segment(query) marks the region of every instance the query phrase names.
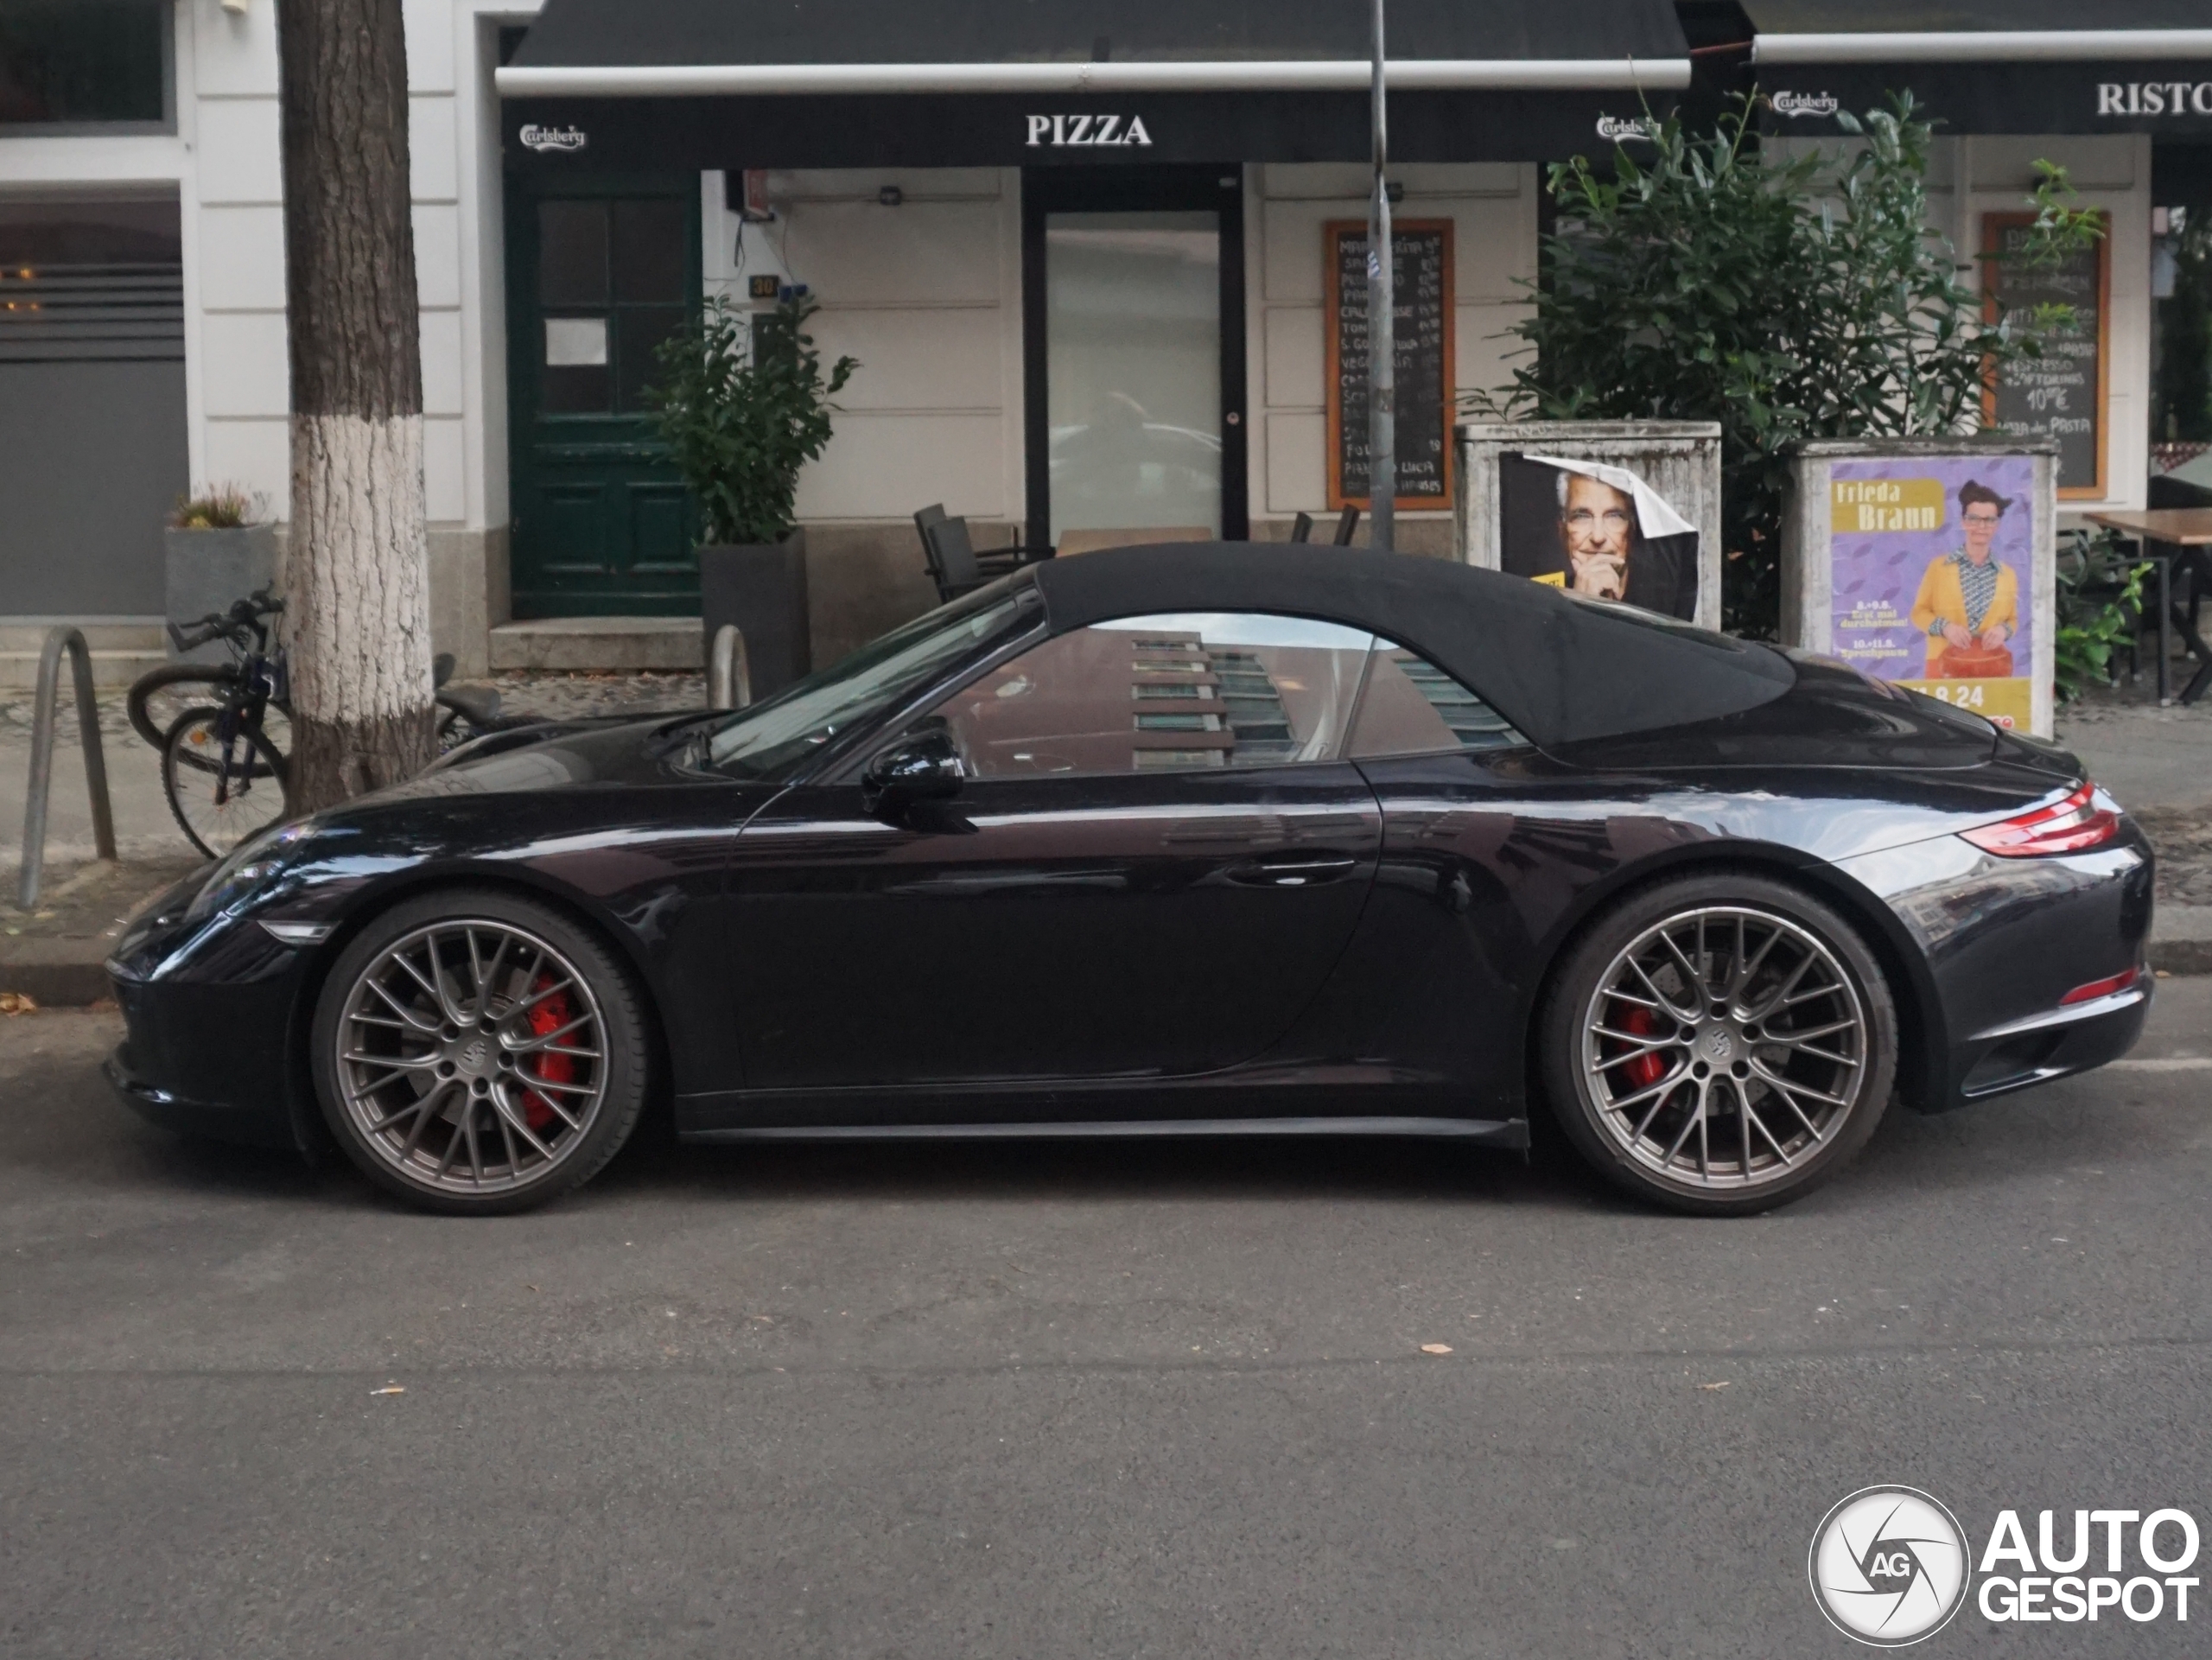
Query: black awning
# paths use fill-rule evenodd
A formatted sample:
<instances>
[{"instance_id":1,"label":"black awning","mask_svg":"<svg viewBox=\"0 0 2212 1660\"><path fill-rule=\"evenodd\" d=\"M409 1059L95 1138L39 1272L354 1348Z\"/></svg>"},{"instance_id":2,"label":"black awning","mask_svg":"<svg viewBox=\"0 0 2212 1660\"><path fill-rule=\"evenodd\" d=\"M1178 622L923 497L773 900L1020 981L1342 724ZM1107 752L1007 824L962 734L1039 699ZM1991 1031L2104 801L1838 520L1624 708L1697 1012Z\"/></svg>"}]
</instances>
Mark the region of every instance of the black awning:
<instances>
[{"instance_id":1,"label":"black awning","mask_svg":"<svg viewBox=\"0 0 2212 1660\"><path fill-rule=\"evenodd\" d=\"M1995 134L2146 133L2173 136L2212 134L2212 8L2203 0L1954 0L1937 7L1921 0L1743 0L1756 32L1754 65L1758 88L1770 98L1768 127L1782 133L1834 131L1836 113L1881 107L1893 92L1910 91L1921 109L1950 132Z\"/></svg>"},{"instance_id":2,"label":"black awning","mask_svg":"<svg viewBox=\"0 0 2212 1660\"><path fill-rule=\"evenodd\" d=\"M1015 165L1065 162L1350 160L1367 154L1368 10L1345 0L550 0L511 63L498 71L512 162L551 165L582 149L612 166ZM1405 160L1543 159L1602 148L1648 111L1663 112L1690 77L1687 46L1669 0L1392 0L1388 22L1394 154Z\"/></svg>"}]
</instances>

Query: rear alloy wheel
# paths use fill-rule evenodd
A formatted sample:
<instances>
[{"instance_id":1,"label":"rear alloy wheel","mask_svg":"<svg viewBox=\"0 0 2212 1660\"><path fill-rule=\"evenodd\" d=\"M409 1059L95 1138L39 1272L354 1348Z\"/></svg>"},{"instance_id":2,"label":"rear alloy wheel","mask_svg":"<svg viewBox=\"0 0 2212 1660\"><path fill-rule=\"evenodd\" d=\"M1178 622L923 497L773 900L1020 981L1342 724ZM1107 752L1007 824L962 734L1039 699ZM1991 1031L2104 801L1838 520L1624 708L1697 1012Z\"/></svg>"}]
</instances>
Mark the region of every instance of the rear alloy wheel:
<instances>
[{"instance_id":1,"label":"rear alloy wheel","mask_svg":"<svg viewBox=\"0 0 2212 1660\"><path fill-rule=\"evenodd\" d=\"M452 1213L499 1213L527 1209L578 1186L600 1169L627 1138L642 1107L647 1067L644 1022L628 979L602 945L556 910L498 893L442 893L404 904L375 919L345 951L327 980L318 1008L314 1057L319 1097L332 1129L353 1161L375 1181L421 1207Z\"/></svg>"},{"instance_id":2,"label":"rear alloy wheel","mask_svg":"<svg viewBox=\"0 0 2212 1660\"><path fill-rule=\"evenodd\" d=\"M1542 1022L1546 1083L1563 1126L1586 1158L1622 1186L1678 1210L1720 1214L1761 1211L1805 1193L1837 1171L1868 1140L1888 1103L1896 1072L1897 1017L1879 968L1848 925L1827 907L1782 883L1747 875L1692 879L1644 891L1603 918L1572 953L1548 998Z\"/></svg>"}]
</instances>

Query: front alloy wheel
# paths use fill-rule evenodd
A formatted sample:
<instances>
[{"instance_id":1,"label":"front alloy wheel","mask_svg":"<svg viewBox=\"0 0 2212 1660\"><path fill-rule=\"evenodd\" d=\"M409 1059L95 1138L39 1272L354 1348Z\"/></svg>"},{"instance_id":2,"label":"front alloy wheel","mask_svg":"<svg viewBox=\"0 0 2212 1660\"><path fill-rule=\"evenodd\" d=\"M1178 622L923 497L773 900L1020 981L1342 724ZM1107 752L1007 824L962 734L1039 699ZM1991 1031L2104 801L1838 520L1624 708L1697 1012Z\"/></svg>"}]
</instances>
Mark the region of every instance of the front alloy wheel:
<instances>
[{"instance_id":1,"label":"front alloy wheel","mask_svg":"<svg viewBox=\"0 0 2212 1660\"><path fill-rule=\"evenodd\" d=\"M347 950L328 981L319 1015L315 1062L326 1116L352 1160L378 1183L428 1208L461 1212L505 1212L536 1205L588 1179L626 1138L641 1104L644 1062L641 1026L627 982L602 947L561 915L533 902L491 894L431 896L378 918Z\"/></svg>"},{"instance_id":2,"label":"front alloy wheel","mask_svg":"<svg viewBox=\"0 0 2212 1660\"><path fill-rule=\"evenodd\" d=\"M1878 968L1850 928L1820 905L1780 884L1749 876L1673 884L1643 894L1601 923L1573 957L1551 1002L1553 1094L1571 1135L1599 1167L1630 1187L1679 1208L1706 1212L1757 1211L1804 1192L1836 1169L1871 1134L1890 1094L1895 1065L1895 1017Z\"/></svg>"}]
</instances>

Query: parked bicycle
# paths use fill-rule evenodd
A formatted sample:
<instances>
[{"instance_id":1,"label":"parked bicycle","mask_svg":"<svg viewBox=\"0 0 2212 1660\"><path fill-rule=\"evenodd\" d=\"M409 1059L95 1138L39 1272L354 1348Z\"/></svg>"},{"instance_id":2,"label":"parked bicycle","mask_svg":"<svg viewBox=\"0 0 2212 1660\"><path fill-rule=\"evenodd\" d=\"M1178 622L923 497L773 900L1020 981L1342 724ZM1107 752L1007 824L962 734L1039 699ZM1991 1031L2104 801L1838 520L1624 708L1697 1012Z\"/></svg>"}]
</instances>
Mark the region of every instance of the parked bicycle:
<instances>
[{"instance_id":1,"label":"parked bicycle","mask_svg":"<svg viewBox=\"0 0 2212 1660\"><path fill-rule=\"evenodd\" d=\"M234 658L229 665L183 663L162 665L137 679L128 695L126 708L134 729L160 749L164 798L189 842L204 855L216 858L288 814L288 766L278 736L289 738L289 677L284 649L270 650L267 619L282 612L283 603L265 588L234 603L226 613L210 613L188 632L170 621L167 633L180 652L220 640ZM156 697L187 688L213 702L190 703L162 726L156 722Z\"/></svg>"},{"instance_id":2,"label":"parked bicycle","mask_svg":"<svg viewBox=\"0 0 2212 1660\"><path fill-rule=\"evenodd\" d=\"M137 678L128 694L126 709L134 731L162 754L164 792L174 815L195 849L215 858L286 814L290 733L288 666L283 646L270 652L267 619L283 612L283 602L264 588L233 604L227 613L210 613L188 632L171 622L168 633L180 652L221 640L233 653L231 664L180 662L160 665ZM441 652L433 663L438 749L442 754L486 734L537 724L539 717L505 714L496 689L448 685L455 665L452 654Z\"/></svg>"}]
</instances>

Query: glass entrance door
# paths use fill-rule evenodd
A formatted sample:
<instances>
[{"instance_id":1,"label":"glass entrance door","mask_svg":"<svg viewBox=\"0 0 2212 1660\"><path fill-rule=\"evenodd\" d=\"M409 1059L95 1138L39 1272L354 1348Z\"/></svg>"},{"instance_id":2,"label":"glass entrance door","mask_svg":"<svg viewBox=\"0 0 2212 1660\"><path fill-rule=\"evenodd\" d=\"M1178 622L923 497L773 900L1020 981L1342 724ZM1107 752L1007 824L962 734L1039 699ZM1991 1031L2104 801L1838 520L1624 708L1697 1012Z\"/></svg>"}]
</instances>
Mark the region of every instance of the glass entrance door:
<instances>
[{"instance_id":1,"label":"glass entrance door","mask_svg":"<svg viewBox=\"0 0 2212 1660\"><path fill-rule=\"evenodd\" d=\"M1025 176L1028 409L1029 541L1071 550L1112 540L1241 538L1247 531L1244 479L1241 189L1234 169L1033 170Z\"/></svg>"}]
</instances>

